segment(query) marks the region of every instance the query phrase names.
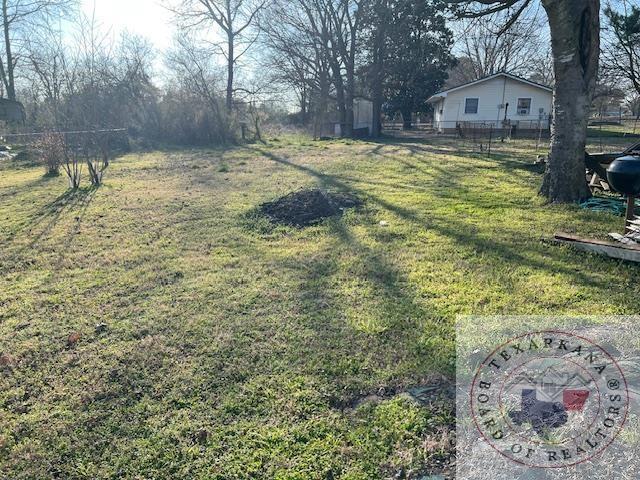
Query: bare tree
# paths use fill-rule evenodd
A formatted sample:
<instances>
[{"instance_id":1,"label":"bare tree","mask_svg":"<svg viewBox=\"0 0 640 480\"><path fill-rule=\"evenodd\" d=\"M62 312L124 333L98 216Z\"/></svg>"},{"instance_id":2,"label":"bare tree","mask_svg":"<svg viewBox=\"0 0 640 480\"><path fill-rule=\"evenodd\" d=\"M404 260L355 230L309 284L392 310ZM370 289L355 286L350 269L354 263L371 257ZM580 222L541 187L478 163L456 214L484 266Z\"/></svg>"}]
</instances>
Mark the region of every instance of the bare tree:
<instances>
[{"instance_id":1,"label":"bare tree","mask_svg":"<svg viewBox=\"0 0 640 480\"><path fill-rule=\"evenodd\" d=\"M622 11L617 11L611 6L606 8L605 13L607 20L607 34L604 49L604 69L615 73L624 79L634 90L636 94L640 95L640 7L633 5L627 5L626 0L622 7Z\"/></svg>"},{"instance_id":2,"label":"bare tree","mask_svg":"<svg viewBox=\"0 0 640 480\"><path fill-rule=\"evenodd\" d=\"M261 27L264 33L264 44L271 53L271 69L277 72L277 80L295 88L299 96L303 118L308 112L313 114L314 130L314 137L321 135L330 97L337 99L336 91L330 92L335 81L331 66L336 57L332 48L332 22L329 10L324 7L323 0L294 0L293 4L286 0L276 0L272 5Z\"/></svg>"},{"instance_id":3,"label":"bare tree","mask_svg":"<svg viewBox=\"0 0 640 480\"><path fill-rule=\"evenodd\" d=\"M542 52L539 52L537 56L533 58L530 68L529 79L538 83L550 86L555 84L553 61L553 57L551 49L548 45L547 47L542 49Z\"/></svg>"},{"instance_id":4,"label":"bare tree","mask_svg":"<svg viewBox=\"0 0 640 480\"><path fill-rule=\"evenodd\" d=\"M62 31L47 23L46 26L33 34L25 43L25 57L28 64L27 67L30 72L30 93L38 98L41 108L41 119L44 127L62 127L68 118L68 114L65 110L65 99L75 90L79 72L79 61L78 50L65 41Z\"/></svg>"},{"instance_id":5,"label":"bare tree","mask_svg":"<svg viewBox=\"0 0 640 480\"><path fill-rule=\"evenodd\" d=\"M160 123L158 104L161 92L152 83L154 51L149 42L140 37L124 32L116 39L93 17L79 14L76 22L70 22L56 29L51 23L45 24L27 40L23 50L25 57L25 78L20 82L30 115L30 127L55 131L117 129L127 127L132 135L144 134L148 139L158 134ZM122 142L121 147L126 148L126 142Z\"/></svg>"},{"instance_id":6,"label":"bare tree","mask_svg":"<svg viewBox=\"0 0 640 480\"><path fill-rule=\"evenodd\" d=\"M626 99L625 104L626 107L636 119L640 119L640 95L632 95Z\"/></svg>"},{"instance_id":7,"label":"bare tree","mask_svg":"<svg viewBox=\"0 0 640 480\"><path fill-rule=\"evenodd\" d=\"M499 72L508 71L517 75L527 76L531 71L532 64L540 57L540 51L544 51L543 47L544 37L541 33L544 29L537 13L521 18L514 22L508 30L499 32L509 19L509 12L498 12L484 17L469 19L463 19L457 27L457 56L469 60L459 62L452 79L453 82L459 84L475 80Z\"/></svg>"},{"instance_id":8,"label":"bare tree","mask_svg":"<svg viewBox=\"0 0 640 480\"><path fill-rule=\"evenodd\" d=\"M42 22L46 17L63 12L70 7L75 4L75 0L0 0L0 13L2 22L3 40L2 45L3 54L0 60L0 77L8 98L16 101L16 69L21 58L20 52L23 41L31 36L42 26Z\"/></svg>"},{"instance_id":9,"label":"bare tree","mask_svg":"<svg viewBox=\"0 0 640 480\"><path fill-rule=\"evenodd\" d=\"M368 33L369 59L368 77L371 87L372 113L373 121L371 135L375 138L382 136L382 118L384 99L384 89L385 73L389 73L387 66L388 61L389 33L392 21L391 4L390 0L377 0L366 4L365 25Z\"/></svg>"},{"instance_id":10,"label":"bare tree","mask_svg":"<svg viewBox=\"0 0 640 480\"><path fill-rule=\"evenodd\" d=\"M213 26L220 28L225 40L210 42L212 46L225 57L227 65L226 98L226 106L228 113L233 109L234 89L237 63L256 42L258 33L251 28L256 24L258 15L265 9L269 0L180 0L178 6L170 8L181 21L182 27L187 30Z\"/></svg>"},{"instance_id":11,"label":"bare tree","mask_svg":"<svg viewBox=\"0 0 640 480\"><path fill-rule=\"evenodd\" d=\"M354 120L353 104L355 99L356 79L356 57L360 38L364 7L368 0L326 0L323 6L329 12L332 30L333 55L330 56L338 97L339 107L342 113L343 134L348 137L352 135ZM345 82L342 81L342 74L343 70L345 75Z\"/></svg>"},{"instance_id":12,"label":"bare tree","mask_svg":"<svg viewBox=\"0 0 640 480\"><path fill-rule=\"evenodd\" d=\"M167 54L166 61L174 73L174 80L178 85L177 89L183 89L189 94L199 99L200 104L207 107L207 111L213 115L210 121L207 116L205 123L209 126L208 131L211 140L226 143L232 139L231 127L221 105L221 97L218 93L223 76L217 71L215 59L215 55L210 49L197 47L196 41L184 33L176 39L176 46Z\"/></svg>"},{"instance_id":13,"label":"bare tree","mask_svg":"<svg viewBox=\"0 0 640 480\"><path fill-rule=\"evenodd\" d=\"M75 146L70 145L69 141L62 136L61 144L62 152L63 152L61 165L67 176L69 183L69 188L76 191L80 186L83 167L83 161L80 149Z\"/></svg>"},{"instance_id":14,"label":"bare tree","mask_svg":"<svg viewBox=\"0 0 640 480\"><path fill-rule=\"evenodd\" d=\"M329 99L335 102L342 130L342 135L351 137L354 123L353 105L356 96L358 57L361 49L365 6L372 0L296 0L292 1L276 1L270 9L263 27L269 48L274 54L274 66L284 66L288 82L295 84L302 98L315 108L316 134L323 121Z\"/></svg>"},{"instance_id":15,"label":"bare tree","mask_svg":"<svg viewBox=\"0 0 640 480\"><path fill-rule=\"evenodd\" d=\"M615 71L610 70L605 68L601 68L597 82L593 94L593 102L592 107L596 115L601 118L611 115L615 111L619 116L621 113L621 108L627 92L620 86L625 86L621 81L619 74Z\"/></svg>"},{"instance_id":16,"label":"bare tree","mask_svg":"<svg viewBox=\"0 0 640 480\"><path fill-rule=\"evenodd\" d=\"M64 159L65 149L63 136L57 133L51 132L47 132L41 137L35 145L35 149L38 153L46 169L46 174L50 176L57 176Z\"/></svg>"}]
</instances>

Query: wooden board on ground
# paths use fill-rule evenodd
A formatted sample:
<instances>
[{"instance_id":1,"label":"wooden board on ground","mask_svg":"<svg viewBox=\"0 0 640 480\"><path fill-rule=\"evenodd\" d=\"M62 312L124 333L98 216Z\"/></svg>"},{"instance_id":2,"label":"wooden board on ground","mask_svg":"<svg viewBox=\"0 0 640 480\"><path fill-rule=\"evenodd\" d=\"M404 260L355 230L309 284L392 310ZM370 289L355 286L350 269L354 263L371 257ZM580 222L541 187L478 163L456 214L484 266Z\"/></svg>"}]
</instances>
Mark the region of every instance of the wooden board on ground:
<instances>
[{"instance_id":1,"label":"wooden board on ground","mask_svg":"<svg viewBox=\"0 0 640 480\"><path fill-rule=\"evenodd\" d=\"M607 256L613 258L640 263L640 245L629 245L585 238L566 233L557 233L554 238L557 243L568 245L580 250Z\"/></svg>"},{"instance_id":2,"label":"wooden board on ground","mask_svg":"<svg viewBox=\"0 0 640 480\"><path fill-rule=\"evenodd\" d=\"M618 242L629 245L638 245L638 241L640 240L640 237L639 237L635 235L629 235L631 234L624 235L617 233L610 233L609 236Z\"/></svg>"}]
</instances>

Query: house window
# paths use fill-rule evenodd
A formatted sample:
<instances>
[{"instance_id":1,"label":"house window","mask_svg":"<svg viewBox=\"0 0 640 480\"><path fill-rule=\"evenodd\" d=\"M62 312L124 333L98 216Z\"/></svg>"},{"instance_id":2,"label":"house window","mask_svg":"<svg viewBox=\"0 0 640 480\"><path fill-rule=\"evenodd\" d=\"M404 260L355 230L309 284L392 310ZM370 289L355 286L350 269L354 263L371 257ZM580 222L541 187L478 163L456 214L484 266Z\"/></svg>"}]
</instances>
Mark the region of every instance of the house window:
<instances>
[{"instance_id":1,"label":"house window","mask_svg":"<svg viewBox=\"0 0 640 480\"><path fill-rule=\"evenodd\" d=\"M478 113L478 109L479 99L477 98L469 98L465 99L465 114L476 114Z\"/></svg>"},{"instance_id":2,"label":"house window","mask_svg":"<svg viewBox=\"0 0 640 480\"><path fill-rule=\"evenodd\" d=\"M517 114L520 115L529 115L531 110L531 98L519 98L518 101L517 110Z\"/></svg>"}]
</instances>

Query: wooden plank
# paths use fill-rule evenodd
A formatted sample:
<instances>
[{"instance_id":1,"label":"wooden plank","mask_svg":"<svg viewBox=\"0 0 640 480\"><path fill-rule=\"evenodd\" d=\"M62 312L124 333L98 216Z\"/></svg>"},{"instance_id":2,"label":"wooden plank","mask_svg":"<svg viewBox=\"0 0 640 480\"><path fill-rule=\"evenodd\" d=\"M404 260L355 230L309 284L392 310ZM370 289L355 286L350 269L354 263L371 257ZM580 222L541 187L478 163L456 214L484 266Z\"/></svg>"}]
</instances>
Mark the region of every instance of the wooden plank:
<instances>
[{"instance_id":1,"label":"wooden plank","mask_svg":"<svg viewBox=\"0 0 640 480\"><path fill-rule=\"evenodd\" d=\"M618 245L608 241L604 240L593 239L579 236L568 233L560 232L555 234L555 240L576 241L597 245L606 246L612 246L636 251L640 251L640 246L634 247L621 247Z\"/></svg>"},{"instance_id":2,"label":"wooden plank","mask_svg":"<svg viewBox=\"0 0 640 480\"><path fill-rule=\"evenodd\" d=\"M632 236L628 235L622 235L618 233L610 233L609 236L620 243L630 245L637 244L637 239Z\"/></svg>"},{"instance_id":3,"label":"wooden plank","mask_svg":"<svg viewBox=\"0 0 640 480\"><path fill-rule=\"evenodd\" d=\"M640 263L640 245L626 245L581 237L565 233L557 233L554 238L556 242L574 247L579 250L606 256L617 259Z\"/></svg>"}]
</instances>

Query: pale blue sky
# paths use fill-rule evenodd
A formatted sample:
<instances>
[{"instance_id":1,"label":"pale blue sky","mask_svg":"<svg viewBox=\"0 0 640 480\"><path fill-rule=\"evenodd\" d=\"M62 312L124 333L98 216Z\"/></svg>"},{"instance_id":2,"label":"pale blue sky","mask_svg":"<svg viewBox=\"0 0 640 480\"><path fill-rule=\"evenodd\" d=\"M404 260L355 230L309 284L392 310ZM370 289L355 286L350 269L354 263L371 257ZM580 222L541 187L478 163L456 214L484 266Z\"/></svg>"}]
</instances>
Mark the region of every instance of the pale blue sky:
<instances>
[{"instance_id":1,"label":"pale blue sky","mask_svg":"<svg viewBox=\"0 0 640 480\"><path fill-rule=\"evenodd\" d=\"M112 29L112 33L116 34L123 30L127 30L133 33L141 35L151 40L158 49L163 49L170 45L175 31L172 20L172 14L162 7L159 0L81 0L82 8L85 14L91 16L95 5L96 20L106 29Z\"/></svg>"}]
</instances>

